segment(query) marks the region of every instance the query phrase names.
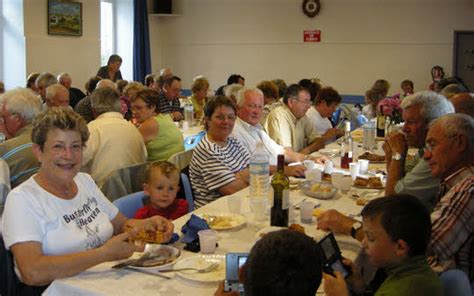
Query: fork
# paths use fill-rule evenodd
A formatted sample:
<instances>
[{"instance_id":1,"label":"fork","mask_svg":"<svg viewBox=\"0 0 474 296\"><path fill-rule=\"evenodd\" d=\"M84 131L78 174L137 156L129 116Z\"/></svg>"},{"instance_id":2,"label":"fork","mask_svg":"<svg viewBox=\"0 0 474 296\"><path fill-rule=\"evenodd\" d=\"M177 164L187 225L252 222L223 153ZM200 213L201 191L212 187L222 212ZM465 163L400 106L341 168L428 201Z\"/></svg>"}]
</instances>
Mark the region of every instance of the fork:
<instances>
[{"instance_id":1,"label":"fork","mask_svg":"<svg viewBox=\"0 0 474 296\"><path fill-rule=\"evenodd\" d=\"M210 272L214 270L218 267L219 263L213 263L207 267L203 268L191 268L193 267L181 268L173 269L159 270L160 273L169 272L174 272L188 270L193 270L197 272L198 273L205 273Z\"/></svg>"}]
</instances>

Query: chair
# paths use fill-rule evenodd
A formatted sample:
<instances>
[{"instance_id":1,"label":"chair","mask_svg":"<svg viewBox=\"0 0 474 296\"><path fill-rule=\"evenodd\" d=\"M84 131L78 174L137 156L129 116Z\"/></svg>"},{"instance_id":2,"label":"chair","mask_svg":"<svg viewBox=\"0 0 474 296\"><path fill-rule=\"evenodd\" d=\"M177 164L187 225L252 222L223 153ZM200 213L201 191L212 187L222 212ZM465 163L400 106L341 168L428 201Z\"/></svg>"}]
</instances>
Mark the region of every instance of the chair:
<instances>
[{"instance_id":1,"label":"chair","mask_svg":"<svg viewBox=\"0 0 474 296\"><path fill-rule=\"evenodd\" d=\"M444 290L444 296L469 296L473 295L471 289L471 287L468 276L461 270L455 269L451 269L453 270L448 270L440 274L440 278L443 284Z\"/></svg>"},{"instance_id":2,"label":"chair","mask_svg":"<svg viewBox=\"0 0 474 296\"><path fill-rule=\"evenodd\" d=\"M138 192L143 190L142 186L145 179L145 170L148 163L143 163L131 166L122 168L115 171L108 175L104 180L103 184L99 184L99 187L106 197L111 201L113 201L119 198L135 192Z\"/></svg>"},{"instance_id":3,"label":"chair","mask_svg":"<svg viewBox=\"0 0 474 296\"><path fill-rule=\"evenodd\" d=\"M181 173L181 178L182 188L183 188L187 203L188 203L188 212L192 212L194 209L194 198L193 196L191 184L189 178L185 173Z\"/></svg>"},{"instance_id":4,"label":"chair","mask_svg":"<svg viewBox=\"0 0 474 296\"><path fill-rule=\"evenodd\" d=\"M184 140L184 146L186 151L187 151L196 147L199 142L205 134L206 132L204 131L202 131L196 135L186 137Z\"/></svg>"},{"instance_id":5,"label":"chair","mask_svg":"<svg viewBox=\"0 0 474 296\"><path fill-rule=\"evenodd\" d=\"M168 161L169 162L175 165L180 171L189 166L190 163L192 158L193 150L194 149L189 150L176 153L169 158Z\"/></svg>"},{"instance_id":6,"label":"chair","mask_svg":"<svg viewBox=\"0 0 474 296\"><path fill-rule=\"evenodd\" d=\"M13 255L12 257L11 251L5 249L4 241L2 237L0 237L0 276L1 274L0 281L0 295L16 295L15 289L17 280L14 270Z\"/></svg>"},{"instance_id":7,"label":"chair","mask_svg":"<svg viewBox=\"0 0 474 296\"><path fill-rule=\"evenodd\" d=\"M137 192L124 196L113 201L113 204L118 208L120 212L126 216L128 218L132 218L134 217L137 210L144 206L143 201L143 197L144 199L145 195L143 191L139 191L141 192Z\"/></svg>"},{"instance_id":8,"label":"chair","mask_svg":"<svg viewBox=\"0 0 474 296\"><path fill-rule=\"evenodd\" d=\"M5 202L6 197L8 194L11 188L10 187L10 177L8 164L2 159L0 157L0 204L4 204Z\"/></svg>"},{"instance_id":9,"label":"chair","mask_svg":"<svg viewBox=\"0 0 474 296\"><path fill-rule=\"evenodd\" d=\"M193 149L185 151L176 153L169 158L168 161L176 165L176 166L181 173L180 184L180 190L178 193L179 197L184 195L188 203L189 208L189 212L194 211L194 199L191 184L189 179L189 175L188 168L192 158Z\"/></svg>"}]
</instances>

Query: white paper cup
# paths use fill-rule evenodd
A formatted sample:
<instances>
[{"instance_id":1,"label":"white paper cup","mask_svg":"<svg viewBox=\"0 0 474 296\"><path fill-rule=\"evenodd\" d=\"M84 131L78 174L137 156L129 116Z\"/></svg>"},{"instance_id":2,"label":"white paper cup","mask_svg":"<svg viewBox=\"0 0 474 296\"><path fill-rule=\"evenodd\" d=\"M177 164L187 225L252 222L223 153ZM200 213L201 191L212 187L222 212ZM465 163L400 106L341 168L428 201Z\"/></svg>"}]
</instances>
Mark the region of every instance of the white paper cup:
<instances>
[{"instance_id":1,"label":"white paper cup","mask_svg":"<svg viewBox=\"0 0 474 296\"><path fill-rule=\"evenodd\" d=\"M313 203L308 201L305 201L300 204L300 218L302 223L312 224L312 212L314 208L314 204Z\"/></svg>"},{"instance_id":2,"label":"white paper cup","mask_svg":"<svg viewBox=\"0 0 474 296\"><path fill-rule=\"evenodd\" d=\"M303 163L304 167L305 165L306 170L312 170L314 169L316 165L314 161L312 160L304 160Z\"/></svg>"},{"instance_id":3,"label":"white paper cup","mask_svg":"<svg viewBox=\"0 0 474 296\"><path fill-rule=\"evenodd\" d=\"M365 159L360 159L358 160L359 168L359 172L362 174L367 174L368 171L369 161Z\"/></svg>"},{"instance_id":4,"label":"white paper cup","mask_svg":"<svg viewBox=\"0 0 474 296\"><path fill-rule=\"evenodd\" d=\"M183 121L182 124L182 130L185 131L189 129L189 123L187 121Z\"/></svg>"},{"instance_id":5,"label":"white paper cup","mask_svg":"<svg viewBox=\"0 0 474 296\"><path fill-rule=\"evenodd\" d=\"M321 182L322 176L322 172L320 169L316 168L315 169L306 171L305 174L306 179L309 180L319 182Z\"/></svg>"},{"instance_id":6,"label":"white paper cup","mask_svg":"<svg viewBox=\"0 0 474 296\"><path fill-rule=\"evenodd\" d=\"M333 168L333 162L331 160L327 160L324 164L324 173L328 174L332 174Z\"/></svg>"},{"instance_id":7,"label":"white paper cup","mask_svg":"<svg viewBox=\"0 0 474 296\"><path fill-rule=\"evenodd\" d=\"M333 186L337 189L341 189L342 191L343 184L343 180L344 176L343 173L337 172L331 174L331 178Z\"/></svg>"},{"instance_id":8,"label":"white paper cup","mask_svg":"<svg viewBox=\"0 0 474 296\"><path fill-rule=\"evenodd\" d=\"M206 254L212 254L215 252L216 248L217 239L217 235L216 231L210 229L206 229L204 230L200 230L198 233L200 245L201 253Z\"/></svg>"},{"instance_id":9,"label":"white paper cup","mask_svg":"<svg viewBox=\"0 0 474 296\"><path fill-rule=\"evenodd\" d=\"M240 214L241 210L241 200L240 196L236 195L232 195L228 196L228 201L227 199L229 211L232 213Z\"/></svg>"},{"instance_id":10,"label":"white paper cup","mask_svg":"<svg viewBox=\"0 0 474 296\"><path fill-rule=\"evenodd\" d=\"M267 211L267 200L262 198L251 198L250 204L251 210L254 216L254 220L258 221L262 221L265 220Z\"/></svg>"},{"instance_id":11,"label":"white paper cup","mask_svg":"<svg viewBox=\"0 0 474 296\"><path fill-rule=\"evenodd\" d=\"M349 165L350 173L353 181L354 181L359 173L360 166L359 163L353 162L352 161Z\"/></svg>"}]
</instances>

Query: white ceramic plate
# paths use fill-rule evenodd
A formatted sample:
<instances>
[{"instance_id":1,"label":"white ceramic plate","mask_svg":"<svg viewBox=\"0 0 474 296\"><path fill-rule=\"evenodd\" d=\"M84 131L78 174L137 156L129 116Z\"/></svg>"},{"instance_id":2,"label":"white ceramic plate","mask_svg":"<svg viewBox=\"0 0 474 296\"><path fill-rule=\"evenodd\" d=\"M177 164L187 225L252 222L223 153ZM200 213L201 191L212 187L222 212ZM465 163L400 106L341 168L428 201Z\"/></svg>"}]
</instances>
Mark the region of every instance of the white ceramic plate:
<instances>
[{"instance_id":1,"label":"white ceramic plate","mask_svg":"<svg viewBox=\"0 0 474 296\"><path fill-rule=\"evenodd\" d=\"M149 252L154 256L159 256L156 260L150 259L145 261L138 265L131 266L138 269L146 269L159 268L159 269L173 265L181 255L181 251L174 247L165 245L155 244L146 244L145 249L143 253L135 253L131 259L137 259L147 252Z\"/></svg>"},{"instance_id":2,"label":"white ceramic plate","mask_svg":"<svg viewBox=\"0 0 474 296\"><path fill-rule=\"evenodd\" d=\"M218 267L214 270L210 272L206 273L199 273L195 271L191 270L177 272L178 276L186 280L201 283L217 283L225 279L226 272L225 269L225 255L211 254L213 255L198 255L184 258L180 260L175 264L173 268L189 268L189 267L201 269L209 266L214 263L219 263Z\"/></svg>"},{"instance_id":3,"label":"white ceramic plate","mask_svg":"<svg viewBox=\"0 0 474 296\"><path fill-rule=\"evenodd\" d=\"M246 223L246 217L242 215L238 214L230 213L209 213L200 215L200 216L208 222L210 228L216 230L228 230L238 228L242 226Z\"/></svg>"},{"instance_id":4,"label":"white ceramic plate","mask_svg":"<svg viewBox=\"0 0 474 296\"><path fill-rule=\"evenodd\" d=\"M338 154L340 154L341 149L331 148L326 148L316 151L319 152L321 154L326 155L324 156L332 157Z\"/></svg>"},{"instance_id":5,"label":"white ceramic plate","mask_svg":"<svg viewBox=\"0 0 474 296\"><path fill-rule=\"evenodd\" d=\"M288 229L288 227L270 226L260 229L255 235L255 239L258 240L260 239L267 234L271 232L272 232L284 229Z\"/></svg>"}]
</instances>

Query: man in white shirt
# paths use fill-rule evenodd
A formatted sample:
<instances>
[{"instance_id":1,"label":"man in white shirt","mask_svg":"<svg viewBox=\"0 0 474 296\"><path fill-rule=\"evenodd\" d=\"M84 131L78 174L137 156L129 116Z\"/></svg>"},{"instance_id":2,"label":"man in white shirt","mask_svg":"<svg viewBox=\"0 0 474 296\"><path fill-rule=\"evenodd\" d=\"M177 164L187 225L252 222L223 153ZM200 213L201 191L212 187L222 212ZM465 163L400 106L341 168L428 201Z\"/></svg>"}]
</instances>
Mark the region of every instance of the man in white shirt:
<instances>
[{"instance_id":1,"label":"man in white shirt","mask_svg":"<svg viewBox=\"0 0 474 296\"><path fill-rule=\"evenodd\" d=\"M289 86L286 94L283 99L284 104L272 110L268 116L265 125L265 129L270 137L277 143L285 147L292 147L293 150L304 154L309 154L324 147L324 141L311 124L306 114L311 105L310 96L309 92L300 85L294 84Z\"/></svg>"},{"instance_id":2,"label":"man in white shirt","mask_svg":"<svg viewBox=\"0 0 474 296\"><path fill-rule=\"evenodd\" d=\"M309 119L311 123L316 129L317 132L321 135L325 143L332 141L336 138L344 135L344 131L340 129L333 128L331 121L329 119L336 110L342 99L337 91L331 87L324 87L319 90L315 101L315 105L310 108L307 112L306 115Z\"/></svg>"},{"instance_id":3,"label":"man in white shirt","mask_svg":"<svg viewBox=\"0 0 474 296\"><path fill-rule=\"evenodd\" d=\"M90 135L89 139L86 144L83 158L84 170L90 173L100 188L107 175L118 169L129 166L146 162L147 154L143 137L135 126L129 122L125 120L120 112L121 108L121 104L118 93L113 89L108 87L104 87L95 90L91 96L91 102L93 113L96 118L88 124Z\"/></svg>"},{"instance_id":4,"label":"man in white shirt","mask_svg":"<svg viewBox=\"0 0 474 296\"><path fill-rule=\"evenodd\" d=\"M237 93L237 118L231 136L239 140L244 148L247 150L250 155L255 151L258 142L262 142L266 151L269 156L269 163L273 166L277 164L277 154L284 154L286 162L301 162L307 159L311 159L317 162L323 162L324 158L308 156L294 151L290 148L285 148L277 143L272 139L268 135L262 128L259 122L262 115L264 100L262 91L257 88L252 88L244 87ZM304 170L303 166L287 167L286 172L289 175L302 175Z\"/></svg>"}]
</instances>

